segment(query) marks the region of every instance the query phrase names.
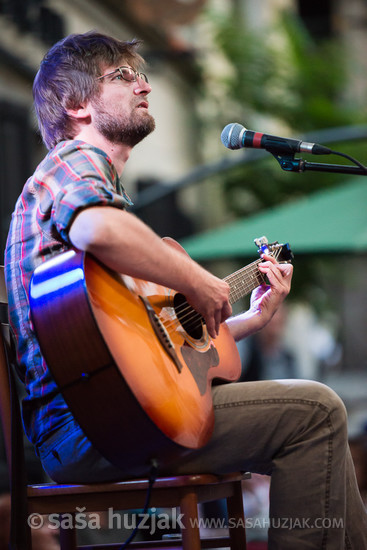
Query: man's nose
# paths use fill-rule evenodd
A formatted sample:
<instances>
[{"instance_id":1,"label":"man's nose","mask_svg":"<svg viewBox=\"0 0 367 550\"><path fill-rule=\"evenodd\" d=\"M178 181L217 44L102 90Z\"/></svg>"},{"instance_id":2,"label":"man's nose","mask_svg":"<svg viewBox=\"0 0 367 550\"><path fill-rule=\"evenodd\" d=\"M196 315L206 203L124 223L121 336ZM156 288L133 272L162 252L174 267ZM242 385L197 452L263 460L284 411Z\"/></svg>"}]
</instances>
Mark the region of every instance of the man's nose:
<instances>
[{"instance_id":1,"label":"man's nose","mask_svg":"<svg viewBox=\"0 0 367 550\"><path fill-rule=\"evenodd\" d=\"M138 95L142 93L149 94L152 90L152 89L151 85L142 78L139 75L135 83L136 85L134 88L134 92L137 96Z\"/></svg>"}]
</instances>

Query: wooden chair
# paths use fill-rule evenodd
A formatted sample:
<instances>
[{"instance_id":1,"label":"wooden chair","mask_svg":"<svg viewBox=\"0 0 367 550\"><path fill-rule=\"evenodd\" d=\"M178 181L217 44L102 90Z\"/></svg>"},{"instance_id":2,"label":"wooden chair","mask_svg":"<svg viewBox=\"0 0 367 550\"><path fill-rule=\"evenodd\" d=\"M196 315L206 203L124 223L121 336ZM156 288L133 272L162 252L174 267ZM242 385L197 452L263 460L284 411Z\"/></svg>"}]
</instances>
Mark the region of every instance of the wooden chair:
<instances>
[{"instance_id":1,"label":"wooden chair","mask_svg":"<svg viewBox=\"0 0 367 550\"><path fill-rule=\"evenodd\" d=\"M39 485L27 485L26 478L23 442L23 431L20 416L19 400L14 382L9 331L6 323L1 323L0 340L0 412L5 442L11 489L12 514L11 521L11 550L32 550L30 531L27 521L31 514L72 514L79 508L86 512L106 511L110 508L117 510L143 509L149 484L148 479L138 479L112 483L102 483L79 485L61 485L53 483L47 483ZM229 547L233 550L246 550L246 544L241 481L245 476L239 472L221 476L209 474L187 475L159 478L155 481L152 491L149 506L162 508L167 507L179 507L184 527L181 533L182 540L139 541L130 543L129 548L174 548L181 547L185 550L199 550L203 548L218 548ZM200 531L197 524L199 503L223 499L227 502L228 516L236 526L229 529L229 536L223 537L200 539ZM64 528L61 521L60 532L60 550L76 550L76 529ZM0 265L0 304L7 304L7 300L4 277L4 268ZM122 543L109 545L82 546L84 550L119 549Z\"/></svg>"}]
</instances>

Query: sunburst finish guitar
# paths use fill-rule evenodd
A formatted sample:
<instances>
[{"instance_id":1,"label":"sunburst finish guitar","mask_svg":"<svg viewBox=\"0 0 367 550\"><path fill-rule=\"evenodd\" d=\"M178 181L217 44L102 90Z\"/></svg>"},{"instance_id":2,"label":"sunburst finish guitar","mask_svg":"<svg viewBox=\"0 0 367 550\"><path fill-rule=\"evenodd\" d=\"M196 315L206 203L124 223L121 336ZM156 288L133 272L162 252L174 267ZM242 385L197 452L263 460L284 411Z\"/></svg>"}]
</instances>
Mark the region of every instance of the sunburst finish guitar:
<instances>
[{"instance_id":1,"label":"sunburst finish guitar","mask_svg":"<svg viewBox=\"0 0 367 550\"><path fill-rule=\"evenodd\" d=\"M32 318L42 351L57 384L76 419L88 437L100 452L115 465L137 475L145 475L153 458L165 465L176 456L207 444L215 423L210 389L214 377L234 382L240 375L241 365L236 345L225 323L221 325L218 337L214 341L209 336L203 319L186 301L183 295L153 283L115 273L88 254L71 250L44 263L36 269L31 281L30 294ZM259 259L225 278L230 287L230 303L234 303L265 281L258 268ZM261 249L287 262L292 258L288 245L268 244L264 239L256 241Z\"/></svg>"}]
</instances>

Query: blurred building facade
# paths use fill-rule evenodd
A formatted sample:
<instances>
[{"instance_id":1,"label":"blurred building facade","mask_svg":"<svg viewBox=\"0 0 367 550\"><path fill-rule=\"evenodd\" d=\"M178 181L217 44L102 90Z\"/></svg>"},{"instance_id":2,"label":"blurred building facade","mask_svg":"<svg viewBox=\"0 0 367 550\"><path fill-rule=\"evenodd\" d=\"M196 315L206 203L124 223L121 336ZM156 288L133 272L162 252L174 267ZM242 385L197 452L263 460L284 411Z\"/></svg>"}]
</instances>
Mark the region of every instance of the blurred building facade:
<instances>
[{"instance_id":1,"label":"blurred building facade","mask_svg":"<svg viewBox=\"0 0 367 550\"><path fill-rule=\"evenodd\" d=\"M311 33L316 37L337 34L341 36L350 57L349 78L344 92L363 104L366 88L367 61L365 55L367 7L364 0L321 0L315 3L304 0L231 0L124 0L72 0L1 0L0 5L0 188L1 206L0 249L3 250L11 210L23 184L44 152L38 136L32 111L32 82L42 56L52 44L67 34L95 29L123 38L139 37L145 42L142 51L148 62L147 70L153 89L150 99L151 111L157 121L157 130L133 152L124 175L124 183L131 193L135 192L138 181L156 181L164 183L174 181L202 162L216 159L226 153L219 140L220 128L207 124L208 120L215 121L218 104L211 104L201 91L216 71L225 71L225 64L213 42L212 21L205 12L213 9L220 11L234 10L262 34L280 9L287 7L300 14ZM221 197L217 187L208 183L199 190L185 191L179 202L190 216L194 217L201 228L226 221L228 214L221 207ZM226 98L218 92L224 114L227 107Z\"/></svg>"},{"instance_id":2,"label":"blurred building facade","mask_svg":"<svg viewBox=\"0 0 367 550\"><path fill-rule=\"evenodd\" d=\"M366 109L367 59L364 54L367 44L367 3L363 0L320 0L316 3L305 0L157 0L102 0L0 0L0 250L2 256L12 210L21 188L45 152L36 128L32 107L32 82L44 54L52 44L67 34L95 29L123 39L139 38L144 41L141 51L148 63L146 70L153 88L150 98L150 109L157 122L157 130L133 151L122 181L134 199L140 189L145 189L155 182L165 184L176 181L202 163L214 161L228 154L220 142L220 127L216 122L219 104L222 118L226 111L233 112L220 89L214 91L218 100L211 103L204 91L218 71L225 72L228 68L213 39L213 18L207 16L208 10L224 11L234 10L261 33L266 33L267 26L280 10L286 7L300 14L311 34L317 38L333 35L341 36L348 58L348 79L345 85L345 95ZM223 205L220 178L212 177L199 186L192 185L159 203L153 203L148 220L160 233L181 237L196 231L224 223L231 217ZM358 305L348 309L347 295L345 319L352 327L346 345L353 347L354 329L351 320ZM163 224L162 207L166 204L172 213ZM229 272L226 265L217 269L224 275Z\"/></svg>"},{"instance_id":3,"label":"blurred building facade","mask_svg":"<svg viewBox=\"0 0 367 550\"><path fill-rule=\"evenodd\" d=\"M2 256L12 210L22 187L45 152L38 133L32 107L32 83L42 57L52 44L67 34L94 29L124 39L138 38L143 40L141 52L148 62L147 71L154 91L150 97L151 112L157 118L157 131L134 152L124 175L124 184L133 194L138 182L163 181L175 178L189 170L201 158L195 145L196 125L195 104L193 90L200 76L192 51L192 47L175 40L174 32L170 32L164 21L159 25L153 18L163 14L169 3L156 1L152 15L149 2L86 1L82 0L59 2L55 1L29 0L4 1L0 3L0 209L0 247ZM198 2L183 10L182 17L185 21L192 20L204 2ZM172 12L173 20L180 22L178 10Z\"/></svg>"}]
</instances>

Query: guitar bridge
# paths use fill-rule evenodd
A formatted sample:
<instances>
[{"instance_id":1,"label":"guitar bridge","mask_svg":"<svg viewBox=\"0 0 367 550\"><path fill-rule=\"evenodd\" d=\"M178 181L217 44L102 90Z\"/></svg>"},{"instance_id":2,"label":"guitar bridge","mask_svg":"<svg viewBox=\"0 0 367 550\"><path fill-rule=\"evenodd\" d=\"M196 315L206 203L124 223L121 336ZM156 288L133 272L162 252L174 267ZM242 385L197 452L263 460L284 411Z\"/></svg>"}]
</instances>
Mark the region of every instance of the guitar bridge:
<instances>
[{"instance_id":1,"label":"guitar bridge","mask_svg":"<svg viewBox=\"0 0 367 550\"><path fill-rule=\"evenodd\" d=\"M154 331L157 337L164 349L168 354L173 361L179 373L181 372L183 367L176 353L174 346L166 329L153 308L147 298L140 295L138 296L142 301L147 312L150 321Z\"/></svg>"}]
</instances>

